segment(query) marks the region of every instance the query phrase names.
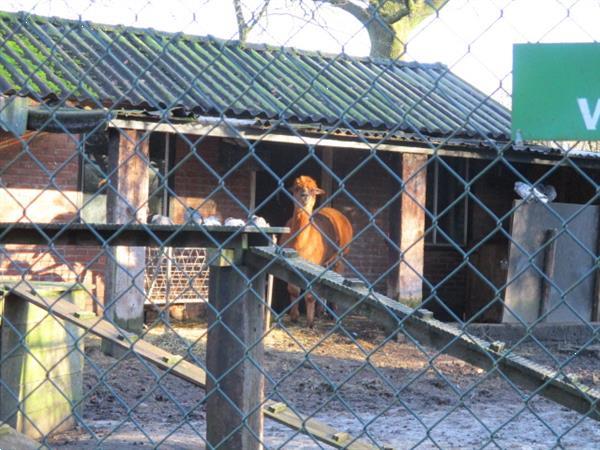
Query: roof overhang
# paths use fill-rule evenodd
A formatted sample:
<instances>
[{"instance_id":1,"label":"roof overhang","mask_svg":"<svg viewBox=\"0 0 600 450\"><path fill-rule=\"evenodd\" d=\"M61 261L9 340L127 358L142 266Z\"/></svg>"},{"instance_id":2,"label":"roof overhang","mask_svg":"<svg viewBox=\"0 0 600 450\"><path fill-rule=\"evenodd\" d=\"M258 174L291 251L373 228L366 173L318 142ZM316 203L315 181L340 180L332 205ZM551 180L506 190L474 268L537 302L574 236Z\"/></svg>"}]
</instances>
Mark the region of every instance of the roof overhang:
<instances>
[{"instance_id":1,"label":"roof overhang","mask_svg":"<svg viewBox=\"0 0 600 450\"><path fill-rule=\"evenodd\" d=\"M368 151L376 151L419 154L490 160L501 158L514 162L520 162L532 164L553 165L566 162L567 158L577 160L578 165L590 167L600 167L600 155L592 152L565 153L557 149L540 146L518 146L511 142L471 140L449 137L436 137L412 135L402 133L388 134L378 132L359 130L328 130L302 125L267 123L256 120L202 117L192 121L188 120L163 122L137 117L121 116L109 122L109 127L142 131L215 137L232 139L249 146L258 143L272 143Z\"/></svg>"}]
</instances>

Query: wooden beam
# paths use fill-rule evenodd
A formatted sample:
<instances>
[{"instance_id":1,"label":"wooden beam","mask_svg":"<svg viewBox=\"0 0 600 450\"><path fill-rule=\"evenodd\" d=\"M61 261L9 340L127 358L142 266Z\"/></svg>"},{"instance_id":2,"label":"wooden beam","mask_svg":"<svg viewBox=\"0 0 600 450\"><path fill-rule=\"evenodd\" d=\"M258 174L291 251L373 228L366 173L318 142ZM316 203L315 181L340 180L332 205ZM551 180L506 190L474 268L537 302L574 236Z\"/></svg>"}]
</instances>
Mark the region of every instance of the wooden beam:
<instances>
[{"instance_id":1,"label":"wooden beam","mask_svg":"<svg viewBox=\"0 0 600 450\"><path fill-rule=\"evenodd\" d=\"M136 246L194 248L200 247L209 248L238 248L252 246L262 246L271 244L272 235L289 232L289 228L281 227L264 227L266 228L219 226L126 224L35 223L0 223L0 244L51 245L63 245Z\"/></svg>"},{"instance_id":2,"label":"wooden beam","mask_svg":"<svg viewBox=\"0 0 600 450\"><path fill-rule=\"evenodd\" d=\"M211 448L258 450L262 448L263 436L263 417L261 407L264 401L264 376L260 369L264 364L264 346L262 338L264 331L264 305L265 275L257 275L246 266L228 267L210 266L209 289L208 328L206 362L208 375L207 382L207 442Z\"/></svg>"},{"instance_id":3,"label":"wooden beam","mask_svg":"<svg viewBox=\"0 0 600 450\"><path fill-rule=\"evenodd\" d=\"M253 248L245 254L245 263L303 289L311 290L317 296L332 302L343 309L362 314L391 334L404 333L421 344L431 347L489 371L498 370L503 376L524 387L533 391L532 395L541 395L555 402L600 422L600 391L571 379L560 371L554 371L532 361L514 354L501 343L488 341L475 337L453 325L435 320L431 312L421 309L414 309L381 294L376 293L364 287L352 287L352 283L345 282L345 278L339 274L308 262L299 257L285 258L273 247Z\"/></svg>"},{"instance_id":4,"label":"wooden beam","mask_svg":"<svg viewBox=\"0 0 600 450\"><path fill-rule=\"evenodd\" d=\"M107 222L116 224L135 223L145 224L148 211L149 167L149 135L133 130L118 130L110 129L109 134L108 157L108 171L112 171L107 197ZM145 246L114 246L109 249L110 254L107 258L105 281L105 314L121 327L129 331L141 333L143 324L143 311L145 298L144 276L146 263ZM103 347L104 353L113 354L114 347L105 340Z\"/></svg>"},{"instance_id":5,"label":"wooden beam","mask_svg":"<svg viewBox=\"0 0 600 450\"><path fill-rule=\"evenodd\" d=\"M128 352L134 353L151 363L167 372L203 389L206 389L206 372L198 366L187 361L181 356L171 354L153 345L131 333L126 332L108 321L87 312L83 312L75 305L63 299L49 300L27 286L26 281L19 284L5 284L2 288L6 289L9 293L48 311L56 317L74 324L101 338L110 340L117 346ZM294 409L283 403L277 403L271 400L266 400L262 409L265 416L292 429L310 436L335 448L342 448L350 450L373 450L378 447L349 435L343 440L339 439L340 432L320 421L298 413Z\"/></svg>"},{"instance_id":6,"label":"wooden beam","mask_svg":"<svg viewBox=\"0 0 600 450\"><path fill-rule=\"evenodd\" d=\"M391 235L395 238L399 251L393 249L391 255L391 264L399 264L388 282L388 295L410 306L415 307L422 301L423 286L425 214L427 175L427 155L401 154L399 158L399 169L404 185L399 201L393 206L397 211L392 210L390 217L390 227L398 227Z\"/></svg>"},{"instance_id":7,"label":"wooden beam","mask_svg":"<svg viewBox=\"0 0 600 450\"><path fill-rule=\"evenodd\" d=\"M139 130L147 132L158 132L229 138L252 142L274 142L274 143L337 148L353 150L375 150L389 152L445 156L488 160L497 158L507 143L497 143L498 148L483 148L480 141L468 142L461 138L456 141L432 138L431 142L415 142L408 139L395 141L382 137L362 136L354 137L330 135L287 133L271 128L266 129L248 125L187 123L162 123L124 119L114 119L109 122L109 127L119 129ZM509 161L553 166L563 158L558 155L543 155L543 149L536 151L517 151L509 150L504 153L504 158ZM600 168L600 159L574 155L569 158L576 161L579 167Z\"/></svg>"},{"instance_id":8,"label":"wooden beam","mask_svg":"<svg viewBox=\"0 0 600 450\"><path fill-rule=\"evenodd\" d=\"M554 275L556 259L556 253L558 230L556 229L548 229L544 234L543 248L544 258L543 267L544 273L541 277L541 294L538 312L538 318L540 318L546 314L550 303L550 299L552 291L552 280L554 279ZM542 321L546 321L546 317L543 317Z\"/></svg>"},{"instance_id":9,"label":"wooden beam","mask_svg":"<svg viewBox=\"0 0 600 450\"><path fill-rule=\"evenodd\" d=\"M137 120L113 119L108 126L118 129L138 130L146 132L159 132L228 138L256 142L269 142L300 145L361 150L371 150L375 148L382 151L423 154L431 154L435 151L425 143L423 147L418 147L414 145L406 145L375 142L369 142L364 139L355 139L341 138L312 135L287 134L271 129L262 129L257 127L224 125L195 123L183 124L149 122ZM473 151L437 149L436 153L442 155L461 157L483 158L480 154ZM497 156L497 151L492 153Z\"/></svg>"}]
</instances>

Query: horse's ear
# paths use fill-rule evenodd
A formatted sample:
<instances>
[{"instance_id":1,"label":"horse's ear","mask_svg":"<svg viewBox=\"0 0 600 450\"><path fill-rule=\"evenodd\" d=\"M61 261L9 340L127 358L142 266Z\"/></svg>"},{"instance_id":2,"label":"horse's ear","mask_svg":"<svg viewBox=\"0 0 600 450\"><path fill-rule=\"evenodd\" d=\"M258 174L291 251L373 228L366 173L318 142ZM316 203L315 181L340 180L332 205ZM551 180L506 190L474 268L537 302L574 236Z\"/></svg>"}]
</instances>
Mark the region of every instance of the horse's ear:
<instances>
[{"instance_id":1,"label":"horse's ear","mask_svg":"<svg viewBox=\"0 0 600 450\"><path fill-rule=\"evenodd\" d=\"M313 191L315 195L325 195L326 193L327 192L322 189L317 187Z\"/></svg>"}]
</instances>

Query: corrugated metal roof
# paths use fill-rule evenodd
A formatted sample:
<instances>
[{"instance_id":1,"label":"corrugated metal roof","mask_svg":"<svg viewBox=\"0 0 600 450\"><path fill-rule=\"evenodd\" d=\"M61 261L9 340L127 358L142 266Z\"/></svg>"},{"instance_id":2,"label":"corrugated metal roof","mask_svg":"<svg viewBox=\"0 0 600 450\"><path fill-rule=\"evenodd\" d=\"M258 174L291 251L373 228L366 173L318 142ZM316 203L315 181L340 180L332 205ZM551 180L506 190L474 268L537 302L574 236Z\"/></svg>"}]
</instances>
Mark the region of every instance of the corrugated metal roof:
<instances>
[{"instance_id":1,"label":"corrugated metal roof","mask_svg":"<svg viewBox=\"0 0 600 450\"><path fill-rule=\"evenodd\" d=\"M296 123L322 123L337 127L401 131L429 136L451 136L484 139L510 140L510 112L505 108L458 77L441 64L424 64L323 54L292 49L242 44L203 37L29 15L0 13L0 91L5 94L27 95L37 99L55 98L110 108L139 108L155 110L170 110L177 107L198 114L285 120Z\"/></svg>"}]
</instances>

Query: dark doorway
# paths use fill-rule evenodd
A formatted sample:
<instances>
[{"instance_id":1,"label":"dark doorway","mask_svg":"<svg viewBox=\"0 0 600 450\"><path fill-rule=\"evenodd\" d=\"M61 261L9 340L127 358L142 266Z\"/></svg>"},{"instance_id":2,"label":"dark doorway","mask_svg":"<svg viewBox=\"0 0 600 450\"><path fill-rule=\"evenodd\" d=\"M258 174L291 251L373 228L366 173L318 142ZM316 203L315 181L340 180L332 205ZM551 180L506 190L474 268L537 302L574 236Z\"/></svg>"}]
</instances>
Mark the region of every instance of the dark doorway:
<instances>
[{"instance_id":1,"label":"dark doorway","mask_svg":"<svg viewBox=\"0 0 600 450\"><path fill-rule=\"evenodd\" d=\"M256 178L256 197L257 215L264 217L273 226L284 226L291 217L293 212L293 203L289 194L289 189L294 179L301 175L307 175L313 177L320 185L322 163L313 157L308 157L309 153L307 147L294 145L279 146L264 144L258 151L259 157L268 164L273 173L266 170L257 171ZM289 297L286 284L275 278L273 297L273 309L278 312L283 311L289 304ZM279 187L280 179L283 183L283 188ZM320 152L316 153L320 158Z\"/></svg>"},{"instance_id":2,"label":"dark doorway","mask_svg":"<svg viewBox=\"0 0 600 450\"><path fill-rule=\"evenodd\" d=\"M289 189L294 179L302 174L312 176L319 184L321 175L321 163L314 158L308 157L308 150L302 146L289 145L284 147L268 145L264 145L258 152L261 158L268 164L274 175L266 170L257 170L256 185L256 195L257 215L264 217L272 226L284 226L293 213L293 203L289 194ZM279 188L279 181L283 181L283 188Z\"/></svg>"}]
</instances>

